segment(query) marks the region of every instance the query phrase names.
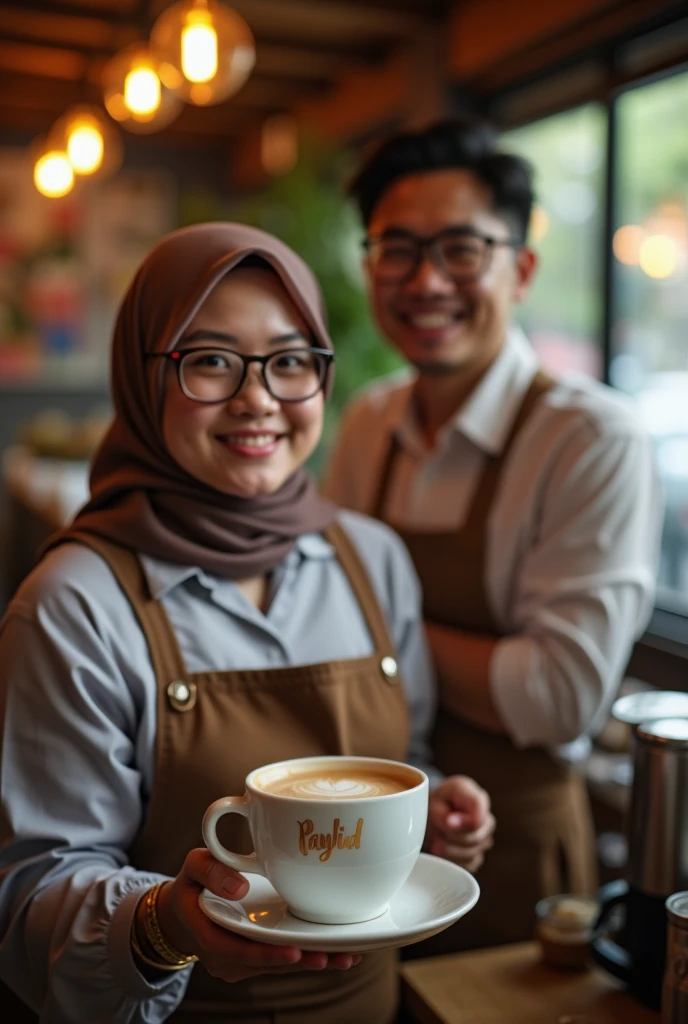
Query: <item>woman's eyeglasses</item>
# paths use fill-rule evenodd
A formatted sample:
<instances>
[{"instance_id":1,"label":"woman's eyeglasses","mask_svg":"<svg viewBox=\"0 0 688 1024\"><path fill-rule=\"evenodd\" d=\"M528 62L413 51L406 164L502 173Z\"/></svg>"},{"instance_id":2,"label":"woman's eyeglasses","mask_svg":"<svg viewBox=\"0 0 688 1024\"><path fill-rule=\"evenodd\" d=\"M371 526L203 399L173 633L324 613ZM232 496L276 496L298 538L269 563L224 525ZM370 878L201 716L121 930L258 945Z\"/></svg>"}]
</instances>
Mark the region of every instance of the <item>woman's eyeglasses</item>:
<instances>
[{"instance_id":1,"label":"woman's eyeglasses","mask_svg":"<svg viewBox=\"0 0 688 1024\"><path fill-rule=\"evenodd\" d=\"M324 387L334 355L330 350L315 348L295 348L276 351L268 355L245 356L231 349L209 348L180 349L166 353L149 353L148 358L168 358L175 365L181 389L188 398L201 403L217 403L229 400L239 392L245 381L250 362L260 363L264 387L274 399L284 402L300 402L311 398Z\"/></svg>"},{"instance_id":2,"label":"woman's eyeglasses","mask_svg":"<svg viewBox=\"0 0 688 1024\"><path fill-rule=\"evenodd\" d=\"M412 279L418 271L423 255L426 251L436 268L445 276L458 284L466 284L479 280L488 270L495 246L520 247L522 243L514 238L499 239L468 228L449 228L429 238L422 238L406 231L396 230L365 239L363 245L367 253L371 275L380 283L402 284Z\"/></svg>"}]
</instances>

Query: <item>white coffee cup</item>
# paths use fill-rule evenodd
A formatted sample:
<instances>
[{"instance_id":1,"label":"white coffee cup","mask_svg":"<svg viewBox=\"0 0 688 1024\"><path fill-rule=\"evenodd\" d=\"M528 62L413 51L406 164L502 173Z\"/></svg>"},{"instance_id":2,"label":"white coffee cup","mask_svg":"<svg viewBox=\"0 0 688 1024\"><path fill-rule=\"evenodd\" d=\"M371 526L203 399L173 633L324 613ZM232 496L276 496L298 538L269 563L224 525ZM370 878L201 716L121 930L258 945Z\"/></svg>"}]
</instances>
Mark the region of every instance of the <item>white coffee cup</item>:
<instances>
[{"instance_id":1,"label":"white coffee cup","mask_svg":"<svg viewBox=\"0 0 688 1024\"><path fill-rule=\"evenodd\" d=\"M420 769L398 762L367 757L332 756L295 759L263 766L247 775L245 795L220 798L209 807L203 819L203 837L208 848L217 859L239 871L264 875L287 903L292 914L308 921L329 924L357 923L378 917L386 911L390 899L406 881L419 855L426 827L428 804L428 778ZM230 812L247 817L256 853L248 856L233 853L219 842L216 831L219 819Z\"/></svg>"}]
</instances>

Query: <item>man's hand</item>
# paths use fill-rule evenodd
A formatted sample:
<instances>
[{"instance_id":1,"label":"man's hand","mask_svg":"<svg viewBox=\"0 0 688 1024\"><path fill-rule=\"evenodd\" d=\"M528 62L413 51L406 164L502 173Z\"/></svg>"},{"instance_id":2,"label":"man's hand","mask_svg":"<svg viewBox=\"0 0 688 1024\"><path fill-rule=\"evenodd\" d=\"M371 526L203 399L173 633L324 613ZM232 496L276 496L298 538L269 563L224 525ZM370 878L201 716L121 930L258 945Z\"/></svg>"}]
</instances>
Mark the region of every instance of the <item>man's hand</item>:
<instances>
[{"instance_id":1,"label":"man's hand","mask_svg":"<svg viewBox=\"0 0 688 1024\"><path fill-rule=\"evenodd\" d=\"M495 819L490 810L490 800L487 792L471 779L465 776L454 775L447 778L430 792L428 822L424 845L428 852L452 861L472 872L476 872L484 860L484 854L493 844L493 835L495 828Z\"/></svg>"}]
</instances>

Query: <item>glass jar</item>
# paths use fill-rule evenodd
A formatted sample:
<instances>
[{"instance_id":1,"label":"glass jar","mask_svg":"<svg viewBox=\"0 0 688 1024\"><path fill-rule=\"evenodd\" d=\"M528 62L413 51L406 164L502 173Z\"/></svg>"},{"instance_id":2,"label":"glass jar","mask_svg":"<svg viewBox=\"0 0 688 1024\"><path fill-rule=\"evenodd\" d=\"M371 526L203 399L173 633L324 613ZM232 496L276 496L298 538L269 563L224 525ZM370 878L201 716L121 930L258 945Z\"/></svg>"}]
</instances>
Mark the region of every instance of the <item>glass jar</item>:
<instances>
[{"instance_id":1,"label":"glass jar","mask_svg":"<svg viewBox=\"0 0 688 1024\"><path fill-rule=\"evenodd\" d=\"M666 901L667 921L667 954L662 996L662 1024L684 1024L688 1019L688 890L672 894Z\"/></svg>"},{"instance_id":2,"label":"glass jar","mask_svg":"<svg viewBox=\"0 0 688 1024\"><path fill-rule=\"evenodd\" d=\"M590 949L595 923L599 915L599 902L593 897L580 894L559 894L540 900L535 908L537 920L536 932L541 948L543 960L555 967L574 969L584 969L590 965Z\"/></svg>"}]
</instances>

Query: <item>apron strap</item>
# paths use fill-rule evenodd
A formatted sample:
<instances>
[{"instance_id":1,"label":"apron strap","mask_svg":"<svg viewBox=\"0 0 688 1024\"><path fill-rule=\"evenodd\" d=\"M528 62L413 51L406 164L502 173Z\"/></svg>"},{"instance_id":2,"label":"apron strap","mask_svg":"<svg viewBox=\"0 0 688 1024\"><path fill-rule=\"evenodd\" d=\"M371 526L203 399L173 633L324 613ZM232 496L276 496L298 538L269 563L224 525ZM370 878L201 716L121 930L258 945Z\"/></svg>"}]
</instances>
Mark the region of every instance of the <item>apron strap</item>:
<instances>
[{"instance_id":1,"label":"apron strap","mask_svg":"<svg viewBox=\"0 0 688 1024\"><path fill-rule=\"evenodd\" d=\"M371 505L370 516L385 522L384 511L384 506L391 477L393 465L400 449L400 445L394 433L390 438L381 464L375 496Z\"/></svg>"},{"instance_id":2,"label":"apron strap","mask_svg":"<svg viewBox=\"0 0 688 1024\"><path fill-rule=\"evenodd\" d=\"M322 532L334 548L338 559L350 583L367 623L375 645L375 653L379 656L394 655L395 651L384 615L372 586L369 575L358 552L349 536L339 523L334 522Z\"/></svg>"},{"instance_id":3,"label":"apron strap","mask_svg":"<svg viewBox=\"0 0 688 1024\"><path fill-rule=\"evenodd\" d=\"M188 674L185 662L176 637L162 603L151 596L140 560L133 550L103 538L85 532L71 533L76 540L92 549L105 560L134 610L148 645L152 663L159 688L165 689L171 681L185 680Z\"/></svg>"},{"instance_id":4,"label":"apron strap","mask_svg":"<svg viewBox=\"0 0 688 1024\"><path fill-rule=\"evenodd\" d=\"M523 398L514 418L501 452L497 455L487 457L485 467L480 479L464 523L464 529L482 529L487 521L494 499L502 472L515 439L526 422L541 396L551 390L555 383L551 377L539 369L535 374Z\"/></svg>"},{"instance_id":5,"label":"apron strap","mask_svg":"<svg viewBox=\"0 0 688 1024\"><path fill-rule=\"evenodd\" d=\"M539 398L554 386L555 380L541 370L537 370L524 396L515 416L502 450L498 455L488 457L464 523L462 529L485 523L492 504L502 470L506 462L508 453L516 437L530 415ZM398 439L392 434L385 455L382 461L377 490L370 513L373 517L384 520L384 505L391 476L392 467L400 449Z\"/></svg>"},{"instance_id":6,"label":"apron strap","mask_svg":"<svg viewBox=\"0 0 688 1024\"><path fill-rule=\"evenodd\" d=\"M169 683L176 680L185 680L188 673L178 642L162 603L151 597L139 558L132 550L102 538L84 532L71 535L79 542L91 548L105 560L134 610L147 641L158 685L164 691ZM380 656L391 655L394 651L387 624L374 591L367 571L357 551L345 530L338 523L333 523L323 533L332 545L353 589L373 639L376 653Z\"/></svg>"}]
</instances>

